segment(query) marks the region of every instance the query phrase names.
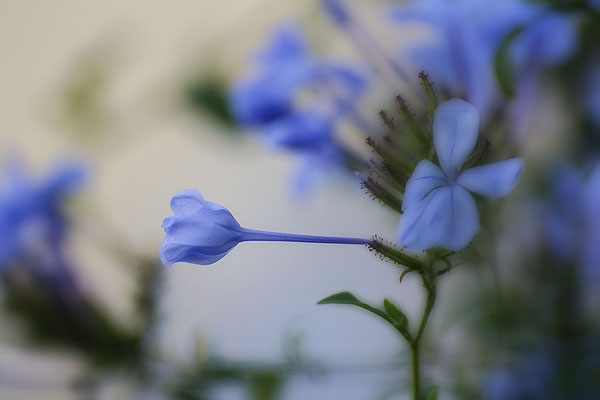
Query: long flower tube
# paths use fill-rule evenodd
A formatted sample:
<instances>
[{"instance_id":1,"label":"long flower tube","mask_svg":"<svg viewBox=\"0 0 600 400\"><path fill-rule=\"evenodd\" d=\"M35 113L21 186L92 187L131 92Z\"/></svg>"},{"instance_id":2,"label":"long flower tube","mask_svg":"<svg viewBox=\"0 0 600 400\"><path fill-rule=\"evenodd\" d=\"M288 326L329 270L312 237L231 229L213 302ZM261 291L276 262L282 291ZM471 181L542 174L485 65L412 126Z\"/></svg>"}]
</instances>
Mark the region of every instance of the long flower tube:
<instances>
[{"instance_id":1,"label":"long flower tube","mask_svg":"<svg viewBox=\"0 0 600 400\"><path fill-rule=\"evenodd\" d=\"M212 264L221 259L238 244L245 241L269 241L315 243L369 245L370 239L304 235L272 232L250 229L241 227L230 212L222 206L205 200L198 190L189 189L175 195L171 201L171 207L175 215L166 218L162 225L166 235L160 250L161 261L166 265L171 265L177 262L187 262L202 265Z\"/></svg>"}]
</instances>

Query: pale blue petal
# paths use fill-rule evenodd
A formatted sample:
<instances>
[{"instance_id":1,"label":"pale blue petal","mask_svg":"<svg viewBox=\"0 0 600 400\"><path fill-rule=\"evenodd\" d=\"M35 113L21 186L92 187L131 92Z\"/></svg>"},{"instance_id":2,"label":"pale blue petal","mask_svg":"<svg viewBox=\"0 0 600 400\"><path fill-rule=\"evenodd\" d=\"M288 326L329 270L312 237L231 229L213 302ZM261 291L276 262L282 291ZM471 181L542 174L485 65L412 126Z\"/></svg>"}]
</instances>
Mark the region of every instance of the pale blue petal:
<instances>
[{"instance_id":1,"label":"pale blue petal","mask_svg":"<svg viewBox=\"0 0 600 400\"><path fill-rule=\"evenodd\" d=\"M439 167L427 160L422 160L416 167L413 173L407 182L402 204L402 210L413 208L423 201L432 190L444 185L448 184L447 178L443 172Z\"/></svg>"},{"instance_id":2,"label":"pale blue petal","mask_svg":"<svg viewBox=\"0 0 600 400\"><path fill-rule=\"evenodd\" d=\"M401 218L397 235L399 243L408 248L418 250L424 250L436 247L441 247L451 250L457 251L462 249L470 243L479 229L479 218L475 202L471 195L461 186L445 186L432 191L419 206L407 210Z\"/></svg>"},{"instance_id":3,"label":"pale blue petal","mask_svg":"<svg viewBox=\"0 0 600 400\"><path fill-rule=\"evenodd\" d=\"M213 254L208 254L203 250L205 249L194 246L180 244L176 242L170 237L166 236L161 246L160 253L160 257L163 264L168 266L178 262L184 262L202 265L209 265L214 263L227 255L230 249L226 251Z\"/></svg>"},{"instance_id":4,"label":"pale blue petal","mask_svg":"<svg viewBox=\"0 0 600 400\"><path fill-rule=\"evenodd\" d=\"M436 152L443 171L450 177L456 176L458 172L476 144L480 119L478 110L471 104L461 99L455 98L439 105L435 111L433 125L433 135Z\"/></svg>"},{"instance_id":5,"label":"pale blue petal","mask_svg":"<svg viewBox=\"0 0 600 400\"><path fill-rule=\"evenodd\" d=\"M204 207L201 210L193 214L169 216L164 220L162 226L166 233L160 252L161 258L166 265L170 265L176 262L188 262L203 265L211 264L221 258L241 241L239 227L223 225L228 223L226 219L228 214L232 220L229 224L237 224L229 212L225 210L214 211Z\"/></svg>"},{"instance_id":6,"label":"pale blue petal","mask_svg":"<svg viewBox=\"0 0 600 400\"><path fill-rule=\"evenodd\" d=\"M187 189L173 196L170 202L170 206L174 213L183 215L192 214L198 211L206 205L206 201L198 190L194 189Z\"/></svg>"},{"instance_id":7,"label":"pale blue petal","mask_svg":"<svg viewBox=\"0 0 600 400\"><path fill-rule=\"evenodd\" d=\"M507 195L516 187L523 169L523 160L520 158L514 158L503 161L476 167L463 171L458 178L457 183L461 185L470 191L489 198L499 198Z\"/></svg>"},{"instance_id":8,"label":"pale blue petal","mask_svg":"<svg viewBox=\"0 0 600 400\"><path fill-rule=\"evenodd\" d=\"M339 0L322 0L321 2L324 9L330 18L336 23L342 26L350 22L351 18L348 10L346 6Z\"/></svg>"}]
</instances>

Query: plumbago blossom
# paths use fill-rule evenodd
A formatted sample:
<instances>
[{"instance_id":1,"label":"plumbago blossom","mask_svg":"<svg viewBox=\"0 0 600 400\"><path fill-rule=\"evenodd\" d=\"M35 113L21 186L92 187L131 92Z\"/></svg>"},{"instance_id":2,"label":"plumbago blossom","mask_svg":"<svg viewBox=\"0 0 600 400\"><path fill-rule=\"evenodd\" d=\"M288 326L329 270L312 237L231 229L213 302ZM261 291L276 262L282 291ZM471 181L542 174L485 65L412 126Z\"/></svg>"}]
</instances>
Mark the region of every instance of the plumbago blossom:
<instances>
[{"instance_id":1,"label":"plumbago blossom","mask_svg":"<svg viewBox=\"0 0 600 400\"><path fill-rule=\"evenodd\" d=\"M474 148L477 141L480 117L476 108L471 104L460 99L452 99L438 106L434 114L433 127L433 138L439 166L427 160L420 161L407 183L402 205L403 214L398 229L398 242L411 249L422 250L438 247L458 251L470 243L479 229L479 218L477 208L471 192L491 199L505 196L515 188L523 168L523 159L516 158L463 170L462 166Z\"/></svg>"},{"instance_id":2,"label":"plumbago blossom","mask_svg":"<svg viewBox=\"0 0 600 400\"><path fill-rule=\"evenodd\" d=\"M189 189L175 195L171 200L171 207L175 215L167 217L163 222L162 226L166 234L160 250L161 261L167 266L177 262L185 262L203 265L213 264L222 258L239 243L246 241L274 241L366 245L370 243L369 239L313 236L261 231L242 227L228 210L221 205L205 200L198 190Z\"/></svg>"},{"instance_id":3,"label":"plumbago blossom","mask_svg":"<svg viewBox=\"0 0 600 400\"><path fill-rule=\"evenodd\" d=\"M298 178L298 184L311 175L311 166L316 166L321 171L338 167L346 161L349 155L336 138L336 124L344 117L359 125L365 124L355 111L355 101L366 89L366 79L356 68L335 63L318 60L311 55L302 32L297 25L289 24L281 26L273 32L271 39L256 57L252 72L239 78L231 86L229 96L230 105L233 115L241 125L258 131L261 137L268 146L293 152L305 158L303 173Z\"/></svg>"},{"instance_id":4,"label":"plumbago blossom","mask_svg":"<svg viewBox=\"0 0 600 400\"><path fill-rule=\"evenodd\" d=\"M84 170L80 165L71 163L57 166L47 177L38 181L31 179L20 164L14 160L5 170L4 177L0 190L0 269L6 268L24 260L32 261L54 268L58 268L62 257L62 248L67 230L67 220L62 210L63 203L68 197L81 187L85 174Z\"/></svg>"},{"instance_id":5,"label":"plumbago blossom","mask_svg":"<svg viewBox=\"0 0 600 400\"><path fill-rule=\"evenodd\" d=\"M501 94L495 74L496 58L505 40L509 40L507 53L512 68L513 84L519 106L513 117L519 119L527 118L531 109L540 70L545 67L558 64L572 54L577 44L575 27L569 14L554 12L548 7L531 1L517 0L417 0L393 8L389 13L393 21L399 24L418 23L431 27L436 37L429 43L420 43L411 47L411 57L417 68L428 72L443 88L451 93L463 96L477 107L485 120L501 100ZM510 40L511 33L516 36ZM523 124L518 120L515 124Z\"/></svg>"}]
</instances>

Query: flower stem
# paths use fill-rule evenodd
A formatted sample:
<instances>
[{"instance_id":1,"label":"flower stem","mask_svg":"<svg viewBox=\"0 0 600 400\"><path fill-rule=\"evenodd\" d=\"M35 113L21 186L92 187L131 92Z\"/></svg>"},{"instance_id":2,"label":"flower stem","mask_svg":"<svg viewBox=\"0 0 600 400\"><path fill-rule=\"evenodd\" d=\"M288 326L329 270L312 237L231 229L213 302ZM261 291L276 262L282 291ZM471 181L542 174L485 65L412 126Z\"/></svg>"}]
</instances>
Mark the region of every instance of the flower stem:
<instances>
[{"instance_id":1,"label":"flower stem","mask_svg":"<svg viewBox=\"0 0 600 400\"><path fill-rule=\"evenodd\" d=\"M411 345L412 366L412 370L413 376L412 374L413 392L413 400L419 400L420 386L420 374L419 345L417 344Z\"/></svg>"},{"instance_id":2,"label":"flower stem","mask_svg":"<svg viewBox=\"0 0 600 400\"><path fill-rule=\"evenodd\" d=\"M420 342L422 337L430 315L435 303L437 292L435 284L435 275L427 274L422 276L424 286L427 291L427 296L425 306L417 332L413 340L410 345L412 360L413 390L413 400L420 400Z\"/></svg>"},{"instance_id":3,"label":"flower stem","mask_svg":"<svg viewBox=\"0 0 600 400\"><path fill-rule=\"evenodd\" d=\"M339 244L346 244L367 245L372 242L370 239L339 237L320 236L293 234L265 231L243 228L242 229L242 241L274 241L295 242L316 243Z\"/></svg>"}]
</instances>

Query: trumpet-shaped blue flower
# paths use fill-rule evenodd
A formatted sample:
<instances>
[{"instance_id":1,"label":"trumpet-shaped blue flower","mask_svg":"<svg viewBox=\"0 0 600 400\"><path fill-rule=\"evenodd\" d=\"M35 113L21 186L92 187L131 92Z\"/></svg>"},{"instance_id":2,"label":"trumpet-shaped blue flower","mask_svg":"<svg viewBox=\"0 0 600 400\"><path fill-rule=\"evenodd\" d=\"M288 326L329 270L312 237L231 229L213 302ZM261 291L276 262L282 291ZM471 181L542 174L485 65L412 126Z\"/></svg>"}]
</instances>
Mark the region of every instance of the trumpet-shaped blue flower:
<instances>
[{"instance_id":1,"label":"trumpet-shaped blue flower","mask_svg":"<svg viewBox=\"0 0 600 400\"><path fill-rule=\"evenodd\" d=\"M355 238L312 236L261 231L241 227L231 213L221 205L205 200L198 190L189 189L177 194L171 199L171 207L175 215L166 218L162 225L166 235L160 250L161 261L167 266L177 262L187 262L202 265L212 264L224 257L228 252L241 242L248 241L276 241L367 245L371 240Z\"/></svg>"},{"instance_id":2,"label":"trumpet-shaped blue flower","mask_svg":"<svg viewBox=\"0 0 600 400\"><path fill-rule=\"evenodd\" d=\"M83 179L84 171L80 165L72 164L66 164L59 166L45 179L37 182L28 177L26 173L18 163L14 162L6 168L0 192L0 269L8 266L33 253L41 251L59 251L66 229L66 219L62 211L62 206L66 197L81 186ZM50 258L52 254L45 254L44 258Z\"/></svg>"},{"instance_id":3,"label":"trumpet-shaped blue flower","mask_svg":"<svg viewBox=\"0 0 600 400\"><path fill-rule=\"evenodd\" d=\"M523 163L520 157L463 170L461 168L477 142L479 123L479 113L473 105L460 99L453 99L439 105L434 114L433 129L434 144L440 167L427 160L420 161L407 183L402 206L403 214L398 229L398 241L408 248L423 250L438 246L452 250L460 250L470 243L479 229L479 218L472 192L490 198L498 198L506 195L514 189L522 172Z\"/></svg>"}]
</instances>

